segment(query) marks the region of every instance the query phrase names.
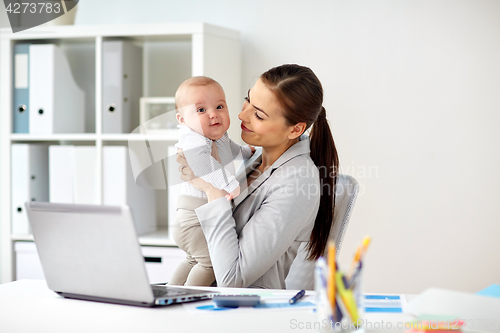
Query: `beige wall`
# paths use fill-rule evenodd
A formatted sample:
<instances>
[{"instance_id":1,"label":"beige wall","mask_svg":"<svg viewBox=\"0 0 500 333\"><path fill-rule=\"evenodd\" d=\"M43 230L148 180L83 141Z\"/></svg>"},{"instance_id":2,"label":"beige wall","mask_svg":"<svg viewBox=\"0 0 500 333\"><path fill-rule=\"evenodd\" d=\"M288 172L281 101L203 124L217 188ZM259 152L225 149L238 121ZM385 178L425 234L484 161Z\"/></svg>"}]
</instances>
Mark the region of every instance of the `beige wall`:
<instances>
[{"instance_id":1,"label":"beige wall","mask_svg":"<svg viewBox=\"0 0 500 333\"><path fill-rule=\"evenodd\" d=\"M337 143L343 171L357 177L362 188L340 256L339 266L347 267L357 244L366 233L374 238L366 260L365 291L417 293L429 287L443 287L475 292L493 283L500 283L500 267L497 256L500 252L500 207L498 203L500 183L498 145L500 141L500 2L481 0L378 0L352 1L334 0L292 1L288 0L239 2L235 1L138 1L132 0L112 1L86 0L79 3L76 24L95 24L204 21L242 31L243 76L242 88L245 92L264 70L281 63L294 62L310 66L322 80L325 90L325 105Z\"/></svg>"}]
</instances>

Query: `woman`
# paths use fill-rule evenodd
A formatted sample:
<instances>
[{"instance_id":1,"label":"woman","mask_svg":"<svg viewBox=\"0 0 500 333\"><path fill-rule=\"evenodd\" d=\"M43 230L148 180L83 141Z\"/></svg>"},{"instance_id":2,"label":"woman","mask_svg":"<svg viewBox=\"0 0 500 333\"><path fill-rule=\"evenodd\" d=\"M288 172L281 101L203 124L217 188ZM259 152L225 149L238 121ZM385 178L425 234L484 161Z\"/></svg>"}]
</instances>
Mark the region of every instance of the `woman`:
<instances>
[{"instance_id":1,"label":"woman","mask_svg":"<svg viewBox=\"0 0 500 333\"><path fill-rule=\"evenodd\" d=\"M249 186L234 200L233 206L225 197L226 193L196 177L180 152L177 159L180 164L181 178L207 194L208 203L195 210L206 238L218 287L250 287L284 289L286 277L301 242L308 242L309 258L316 259L324 253L333 218L335 185L338 167L337 153L326 117L326 110L322 107L323 93L320 81L309 68L297 65L283 65L271 69L263 74L249 91L240 114L243 141L251 145L262 147L262 152L256 153L254 165L246 165L246 171L240 184ZM312 126L310 138L302 133Z\"/></svg>"}]
</instances>

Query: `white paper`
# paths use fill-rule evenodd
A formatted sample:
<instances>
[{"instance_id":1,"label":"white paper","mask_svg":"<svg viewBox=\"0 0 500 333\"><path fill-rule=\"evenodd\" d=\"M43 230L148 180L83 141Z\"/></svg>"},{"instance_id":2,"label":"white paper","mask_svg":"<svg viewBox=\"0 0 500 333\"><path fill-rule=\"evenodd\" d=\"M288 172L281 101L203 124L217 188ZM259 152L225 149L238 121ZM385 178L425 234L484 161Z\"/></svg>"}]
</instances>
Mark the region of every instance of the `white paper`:
<instances>
[{"instance_id":1,"label":"white paper","mask_svg":"<svg viewBox=\"0 0 500 333\"><path fill-rule=\"evenodd\" d=\"M24 53L25 54L16 54L15 57L15 89L24 89L28 88L28 54Z\"/></svg>"}]
</instances>

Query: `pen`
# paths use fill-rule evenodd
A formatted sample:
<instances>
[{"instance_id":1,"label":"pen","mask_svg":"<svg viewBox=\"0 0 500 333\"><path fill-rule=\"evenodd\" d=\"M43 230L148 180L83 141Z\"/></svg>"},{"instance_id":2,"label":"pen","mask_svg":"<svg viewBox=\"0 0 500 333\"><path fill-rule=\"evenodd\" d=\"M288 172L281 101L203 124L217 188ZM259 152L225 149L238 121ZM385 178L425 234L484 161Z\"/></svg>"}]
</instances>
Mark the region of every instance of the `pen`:
<instances>
[{"instance_id":1,"label":"pen","mask_svg":"<svg viewBox=\"0 0 500 333\"><path fill-rule=\"evenodd\" d=\"M347 280L345 276L346 275L342 275L342 281L345 289L349 289L349 285Z\"/></svg>"},{"instance_id":2,"label":"pen","mask_svg":"<svg viewBox=\"0 0 500 333\"><path fill-rule=\"evenodd\" d=\"M348 282L348 286L345 287L353 290L354 288L358 282L359 277L361 273L362 267L362 260L360 260L353 274L350 278Z\"/></svg>"},{"instance_id":3,"label":"pen","mask_svg":"<svg viewBox=\"0 0 500 333\"><path fill-rule=\"evenodd\" d=\"M294 304L299 300L305 295L305 290L303 290L299 291L294 297L292 297L289 301L290 304Z\"/></svg>"}]
</instances>

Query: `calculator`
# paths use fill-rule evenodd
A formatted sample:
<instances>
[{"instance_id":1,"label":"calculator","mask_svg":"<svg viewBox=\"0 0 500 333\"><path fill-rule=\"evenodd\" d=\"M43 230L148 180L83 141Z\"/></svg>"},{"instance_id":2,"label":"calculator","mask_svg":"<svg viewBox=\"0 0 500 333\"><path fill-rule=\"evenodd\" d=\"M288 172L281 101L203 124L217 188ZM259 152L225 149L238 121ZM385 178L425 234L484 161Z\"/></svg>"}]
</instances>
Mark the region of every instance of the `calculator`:
<instances>
[{"instance_id":1,"label":"calculator","mask_svg":"<svg viewBox=\"0 0 500 333\"><path fill-rule=\"evenodd\" d=\"M212 298L217 307L251 307L260 304L260 295L217 295Z\"/></svg>"}]
</instances>

